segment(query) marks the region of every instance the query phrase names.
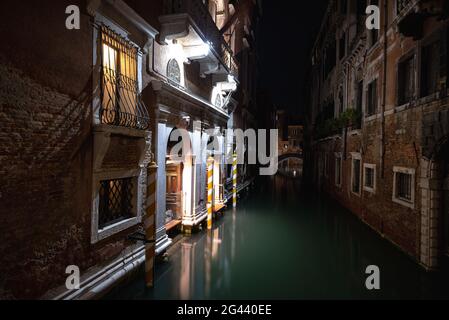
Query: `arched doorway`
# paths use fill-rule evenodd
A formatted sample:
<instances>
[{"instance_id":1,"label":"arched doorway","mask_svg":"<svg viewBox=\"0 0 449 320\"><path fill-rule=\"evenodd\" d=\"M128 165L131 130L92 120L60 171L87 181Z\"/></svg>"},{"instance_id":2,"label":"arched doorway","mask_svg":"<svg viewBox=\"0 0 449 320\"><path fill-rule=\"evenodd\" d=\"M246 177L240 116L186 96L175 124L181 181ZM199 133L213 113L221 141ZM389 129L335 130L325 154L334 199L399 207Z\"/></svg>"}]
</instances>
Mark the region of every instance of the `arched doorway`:
<instances>
[{"instance_id":1,"label":"arched doorway","mask_svg":"<svg viewBox=\"0 0 449 320\"><path fill-rule=\"evenodd\" d=\"M167 145L166 168L166 204L165 223L167 231L169 231L174 228L182 222L183 212L182 198L183 196L183 179L184 163L179 159L183 156L179 153L177 157L172 154L173 149L181 142L181 137L176 141L172 141L171 136L177 130L175 128L170 134Z\"/></svg>"}]
</instances>

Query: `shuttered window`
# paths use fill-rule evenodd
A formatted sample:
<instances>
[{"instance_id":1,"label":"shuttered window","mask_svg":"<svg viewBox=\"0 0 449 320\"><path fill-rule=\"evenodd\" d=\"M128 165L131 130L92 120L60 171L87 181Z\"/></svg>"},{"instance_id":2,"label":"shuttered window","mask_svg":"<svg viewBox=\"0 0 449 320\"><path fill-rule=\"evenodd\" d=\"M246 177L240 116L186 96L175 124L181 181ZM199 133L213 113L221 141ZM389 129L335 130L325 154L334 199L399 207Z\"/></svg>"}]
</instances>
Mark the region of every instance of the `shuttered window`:
<instances>
[{"instance_id":1,"label":"shuttered window","mask_svg":"<svg viewBox=\"0 0 449 320\"><path fill-rule=\"evenodd\" d=\"M415 62L414 55L407 58L399 63L398 70L398 105L402 105L411 102L414 96L415 92L414 60Z\"/></svg>"}]
</instances>

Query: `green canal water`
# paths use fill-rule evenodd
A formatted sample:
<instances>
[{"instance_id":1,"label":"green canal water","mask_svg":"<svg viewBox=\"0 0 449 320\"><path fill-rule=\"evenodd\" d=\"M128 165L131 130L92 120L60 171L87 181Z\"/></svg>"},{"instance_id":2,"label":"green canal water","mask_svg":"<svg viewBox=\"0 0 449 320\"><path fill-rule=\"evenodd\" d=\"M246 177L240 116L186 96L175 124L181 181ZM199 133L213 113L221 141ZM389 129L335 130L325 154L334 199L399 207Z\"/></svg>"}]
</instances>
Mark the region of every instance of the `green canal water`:
<instances>
[{"instance_id":1,"label":"green canal water","mask_svg":"<svg viewBox=\"0 0 449 320\"><path fill-rule=\"evenodd\" d=\"M203 231L188 237L184 237L169 250L169 260L157 265L155 289L145 289L143 269L135 278L111 292L107 299L304 299L449 299L449 274L447 268L435 273L427 273L412 260L361 222L345 209L325 196L302 189L298 181L277 177L260 182L249 196L239 202L237 210L228 210L222 218L216 222L212 232ZM381 289L377 291L368 291L365 286L366 275L364 270L370 265L379 266L381 274Z\"/></svg>"}]
</instances>

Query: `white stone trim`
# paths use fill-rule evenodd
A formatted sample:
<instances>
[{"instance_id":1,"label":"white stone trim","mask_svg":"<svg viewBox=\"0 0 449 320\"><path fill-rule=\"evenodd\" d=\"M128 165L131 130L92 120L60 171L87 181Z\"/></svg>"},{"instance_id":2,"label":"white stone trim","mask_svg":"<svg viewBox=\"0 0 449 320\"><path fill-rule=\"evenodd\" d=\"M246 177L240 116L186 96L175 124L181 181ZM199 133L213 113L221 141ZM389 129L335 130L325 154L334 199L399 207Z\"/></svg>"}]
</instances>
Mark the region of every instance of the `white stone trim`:
<instances>
[{"instance_id":1,"label":"white stone trim","mask_svg":"<svg viewBox=\"0 0 449 320\"><path fill-rule=\"evenodd\" d=\"M363 190L372 193L376 193L376 187L377 179L376 175L377 173L375 164L371 164L365 163L363 165ZM373 187L367 186L366 185L366 180L367 182L366 175L366 169L373 169L374 173L373 178Z\"/></svg>"},{"instance_id":2,"label":"white stone trim","mask_svg":"<svg viewBox=\"0 0 449 320\"><path fill-rule=\"evenodd\" d=\"M146 188L146 169L142 169L136 170L99 173L95 174L94 173L92 187L93 187L91 215L91 244L94 244L141 223L144 209L143 203L144 203ZM100 181L119 179L124 179L127 178L133 178L133 211L134 217L119 222L100 230L98 224L99 216L99 197Z\"/></svg>"},{"instance_id":3,"label":"white stone trim","mask_svg":"<svg viewBox=\"0 0 449 320\"><path fill-rule=\"evenodd\" d=\"M411 168L399 167L394 166L393 171L393 190L392 201L403 206L413 209L415 208L415 188L416 174L416 170ZM396 196L397 187L396 182L396 177L397 173L401 173L411 175L411 201L408 201L404 199L398 198Z\"/></svg>"},{"instance_id":4,"label":"white stone trim","mask_svg":"<svg viewBox=\"0 0 449 320\"><path fill-rule=\"evenodd\" d=\"M82 277L79 290L68 290L63 286L49 292L41 299L64 300L88 300L100 298L106 294L113 286L133 273L138 271L138 269L145 261L145 246L137 246L129 250L128 250L119 257L107 265L100 269L93 268L91 271L87 271Z\"/></svg>"}]
</instances>

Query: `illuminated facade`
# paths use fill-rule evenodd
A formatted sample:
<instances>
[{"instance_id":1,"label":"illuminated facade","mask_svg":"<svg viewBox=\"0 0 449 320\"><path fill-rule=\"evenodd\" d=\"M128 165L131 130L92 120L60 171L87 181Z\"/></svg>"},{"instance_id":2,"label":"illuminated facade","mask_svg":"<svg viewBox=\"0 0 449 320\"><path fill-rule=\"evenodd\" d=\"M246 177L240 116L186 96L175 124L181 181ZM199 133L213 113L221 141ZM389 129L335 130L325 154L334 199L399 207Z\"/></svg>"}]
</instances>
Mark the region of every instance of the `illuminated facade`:
<instances>
[{"instance_id":1,"label":"illuminated facade","mask_svg":"<svg viewBox=\"0 0 449 320\"><path fill-rule=\"evenodd\" d=\"M2 158L1 175L9 182L2 185L0 197L10 199L2 205L2 217L15 224L2 224L0 232L10 238L0 246L4 262L1 267L0 298L52 298L65 299L90 298L100 295L139 267L145 260L144 246L133 236L143 233L143 221L147 207L147 166L154 161L158 165L156 200L156 254L162 254L172 244L167 232L179 227L190 232L203 223L206 216L206 164L211 155L201 149L210 139L205 130L210 129L223 133L233 118L240 118L241 84L250 74L242 75L240 70L243 36L232 31L239 26L242 31L249 13L244 1L159 0L151 1L111 1L89 0L38 4L26 18L21 12L30 11L23 2L10 5L10 16L2 19L14 32L1 32L12 46L0 49L1 82L16 86L11 90L1 90L2 116L8 125L0 132L9 140L3 145L9 153ZM228 168L224 164L228 143L220 138L213 166L213 208L220 210L230 198L225 189ZM170 139L174 129L185 129L190 137L184 141L186 158L181 164L169 155L176 142ZM78 266L81 272L81 288L75 292L64 287L68 265ZM81 10L80 30L65 29L66 8L76 4ZM59 13L28 32L19 26L48 15L48 11ZM6 243L22 243L20 250ZM18 141L10 140L11 133ZM249 73L244 64L243 71Z\"/></svg>"}]
</instances>

